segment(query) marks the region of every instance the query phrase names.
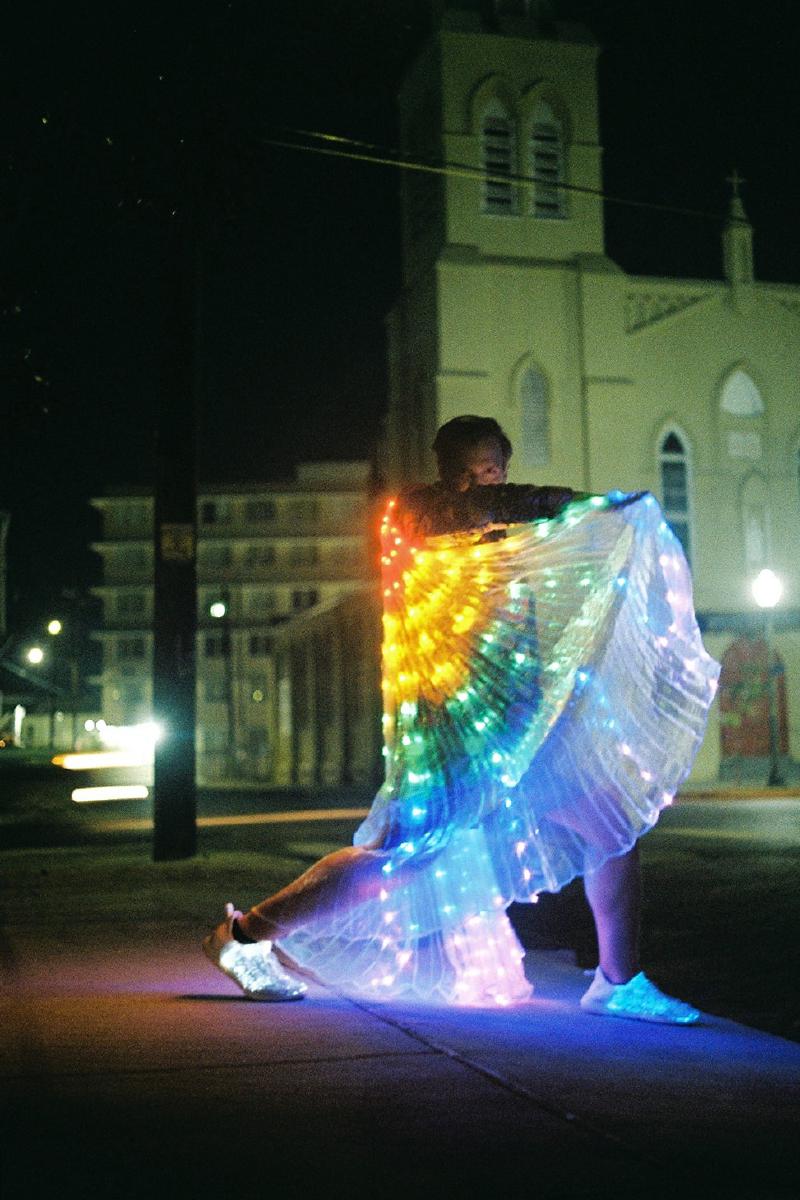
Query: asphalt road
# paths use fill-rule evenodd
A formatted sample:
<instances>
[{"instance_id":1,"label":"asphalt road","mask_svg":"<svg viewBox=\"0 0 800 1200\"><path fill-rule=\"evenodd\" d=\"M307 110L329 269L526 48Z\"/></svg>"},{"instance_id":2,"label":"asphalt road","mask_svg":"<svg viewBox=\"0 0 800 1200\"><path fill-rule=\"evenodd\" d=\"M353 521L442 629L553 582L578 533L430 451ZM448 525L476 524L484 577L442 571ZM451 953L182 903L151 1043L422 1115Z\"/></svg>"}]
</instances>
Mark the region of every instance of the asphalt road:
<instances>
[{"instance_id":1,"label":"asphalt road","mask_svg":"<svg viewBox=\"0 0 800 1200\"><path fill-rule=\"evenodd\" d=\"M199 843L206 849L240 844L251 850L263 844L273 847L304 840L326 847L348 843L371 798L371 790L364 786L310 791L301 788L263 791L253 787L230 789L199 788L197 800ZM97 839L136 842L150 839L152 827L152 800L114 800L77 804L70 799L74 789L97 783L97 776L89 772L70 772L48 767L4 771L0 762L0 825L6 836L6 847L72 845ZM666 810L647 842L679 841L697 848L711 844L740 842L743 846L791 849L800 846L800 796L772 799L766 794L750 799L719 798L708 800L681 797L673 808Z\"/></svg>"}]
</instances>

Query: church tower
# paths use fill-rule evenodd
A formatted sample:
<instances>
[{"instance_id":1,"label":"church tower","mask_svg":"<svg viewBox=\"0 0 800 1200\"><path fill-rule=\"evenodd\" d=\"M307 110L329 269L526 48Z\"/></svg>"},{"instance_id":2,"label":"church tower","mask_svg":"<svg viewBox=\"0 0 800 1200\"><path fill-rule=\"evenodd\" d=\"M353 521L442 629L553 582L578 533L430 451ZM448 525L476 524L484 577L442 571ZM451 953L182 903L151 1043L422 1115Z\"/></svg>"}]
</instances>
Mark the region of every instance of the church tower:
<instances>
[{"instance_id":1,"label":"church tower","mask_svg":"<svg viewBox=\"0 0 800 1200\"><path fill-rule=\"evenodd\" d=\"M432 476L430 445L438 424L463 411L496 416L516 445L511 477L580 483L583 475L580 286L581 270L616 271L604 256L596 71L598 48L586 29L554 20L551 5L531 0L452 0L440 5L434 33L409 71L398 97L402 154L418 168L403 171L402 200L404 291L389 317L390 407L386 432L386 472L391 483Z\"/></svg>"}]
</instances>

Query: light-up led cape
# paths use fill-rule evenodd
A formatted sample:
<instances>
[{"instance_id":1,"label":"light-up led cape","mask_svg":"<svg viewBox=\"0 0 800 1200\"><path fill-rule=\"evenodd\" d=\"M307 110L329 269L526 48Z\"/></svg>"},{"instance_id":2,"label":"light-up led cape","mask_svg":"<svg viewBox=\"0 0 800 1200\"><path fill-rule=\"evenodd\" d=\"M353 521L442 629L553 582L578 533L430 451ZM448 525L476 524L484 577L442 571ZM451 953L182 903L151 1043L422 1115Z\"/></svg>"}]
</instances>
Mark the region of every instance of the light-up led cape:
<instances>
[{"instance_id":1,"label":"light-up led cape","mask_svg":"<svg viewBox=\"0 0 800 1200\"><path fill-rule=\"evenodd\" d=\"M720 667L703 648L693 609L690 574L683 553L653 497L612 495L575 500L553 517L512 525L499 540L487 540L484 530L424 537L395 500L389 506L382 532L384 608L383 672L386 779L354 840L379 854L379 885L281 940L290 956L328 981L363 995L454 1003L509 1003L531 992L521 966L522 951L504 911L512 900L534 900L630 848L655 822L686 776L701 742Z\"/></svg>"}]
</instances>

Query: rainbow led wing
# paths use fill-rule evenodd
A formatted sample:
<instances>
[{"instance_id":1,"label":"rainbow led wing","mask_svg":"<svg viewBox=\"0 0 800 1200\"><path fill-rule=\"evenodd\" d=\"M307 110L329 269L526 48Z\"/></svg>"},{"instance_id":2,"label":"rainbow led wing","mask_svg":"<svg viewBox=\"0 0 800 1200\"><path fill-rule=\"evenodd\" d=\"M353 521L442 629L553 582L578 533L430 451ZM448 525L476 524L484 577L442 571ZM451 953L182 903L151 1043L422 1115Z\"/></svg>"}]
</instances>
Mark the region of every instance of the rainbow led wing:
<instances>
[{"instance_id":1,"label":"rainbow led wing","mask_svg":"<svg viewBox=\"0 0 800 1200\"><path fill-rule=\"evenodd\" d=\"M289 952L337 983L373 995L404 995L474 1003L508 1003L529 989L519 966L520 951L503 911L511 900L533 899L629 848L655 821L688 772L703 733L719 670L702 646L692 607L691 583L684 556L652 496L634 500L615 494L576 501L554 518L510 527L497 541L480 532L422 538L394 501L383 524L384 645L383 670L386 780L355 840L380 857L380 884L357 905L348 904L289 938Z\"/></svg>"}]
</instances>

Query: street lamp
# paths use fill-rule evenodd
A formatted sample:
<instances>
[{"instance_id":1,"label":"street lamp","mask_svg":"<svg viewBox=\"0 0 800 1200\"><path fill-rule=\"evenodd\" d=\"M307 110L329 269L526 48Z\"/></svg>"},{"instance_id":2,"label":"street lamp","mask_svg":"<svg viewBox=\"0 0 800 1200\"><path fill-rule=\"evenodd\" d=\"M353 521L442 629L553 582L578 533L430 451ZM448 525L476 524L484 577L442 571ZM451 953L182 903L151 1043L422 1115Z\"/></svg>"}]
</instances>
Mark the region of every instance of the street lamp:
<instances>
[{"instance_id":1,"label":"street lamp","mask_svg":"<svg viewBox=\"0 0 800 1200\"><path fill-rule=\"evenodd\" d=\"M227 598L214 601L209 607L209 615L216 621L222 622L223 653L225 674L225 700L227 708L228 734L228 745L227 754L228 768L232 775L236 773L238 766L236 751L236 738L237 728L233 656L234 646L230 625L229 602Z\"/></svg>"},{"instance_id":2,"label":"street lamp","mask_svg":"<svg viewBox=\"0 0 800 1200\"><path fill-rule=\"evenodd\" d=\"M74 747L77 735L77 725L80 696L80 687L79 664L76 655L76 648L74 640L75 630L73 621L65 633L63 622L57 618L53 618L48 621L46 628L49 635L55 638L63 634L62 643L66 643L64 660L69 676L69 690L72 713L71 722L71 739Z\"/></svg>"},{"instance_id":3,"label":"street lamp","mask_svg":"<svg viewBox=\"0 0 800 1200\"><path fill-rule=\"evenodd\" d=\"M784 786L785 782L780 761L779 729L777 695L777 672L778 666L777 655L773 656L772 646L774 638L774 610L783 595L783 584L779 576L772 570L765 568L758 573L751 583L752 594L764 617L764 632L767 655L767 678L769 719L770 768L767 782L768 786Z\"/></svg>"},{"instance_id":4,"label":"street lamp","mask_svg":"<svg viewBox=\"0 0 800 1200\"><path fill-rule=\"evenodd\" d=\"M40 665L44 659L44 650L39 646L32 646L26 651L25 655L26 661L32 665Z\"/></svg>"}]
</instances>

